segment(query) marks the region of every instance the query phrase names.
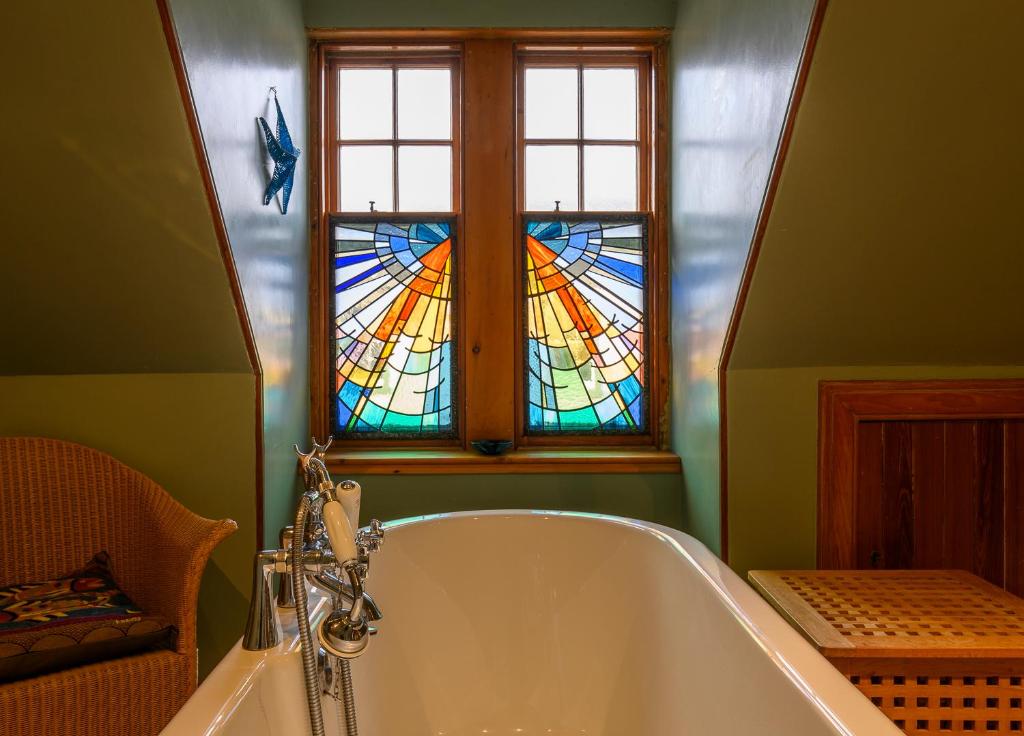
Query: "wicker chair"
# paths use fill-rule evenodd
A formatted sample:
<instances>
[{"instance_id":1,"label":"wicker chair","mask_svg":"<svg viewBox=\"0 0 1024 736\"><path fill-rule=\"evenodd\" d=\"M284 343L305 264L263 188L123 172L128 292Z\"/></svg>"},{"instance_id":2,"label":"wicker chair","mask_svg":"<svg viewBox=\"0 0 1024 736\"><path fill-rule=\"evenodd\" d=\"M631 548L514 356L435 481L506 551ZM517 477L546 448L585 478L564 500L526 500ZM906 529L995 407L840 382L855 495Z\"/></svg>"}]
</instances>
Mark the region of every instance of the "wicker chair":
<instances>
[{"instance_id":1,"label":"wicker chair","mask_svg":"<svg viewBox=\"0 0 1024 736\"><path fill-rule=\"evenodd\" d=\"M6 736L74 735L79 736L144 736L158 733L193 692L197 683L196 608L201 576L211 551L238 527L232 520L211 521L193 514L150 479L102 452L64 441L35 438L0 438L0 585L57 577L79 567L101 549L109 551L118 583L143 610L163 616L178 628L177 650L159 650L88 665L0 686L0 731Z\"/></svg>"}]
</instances>

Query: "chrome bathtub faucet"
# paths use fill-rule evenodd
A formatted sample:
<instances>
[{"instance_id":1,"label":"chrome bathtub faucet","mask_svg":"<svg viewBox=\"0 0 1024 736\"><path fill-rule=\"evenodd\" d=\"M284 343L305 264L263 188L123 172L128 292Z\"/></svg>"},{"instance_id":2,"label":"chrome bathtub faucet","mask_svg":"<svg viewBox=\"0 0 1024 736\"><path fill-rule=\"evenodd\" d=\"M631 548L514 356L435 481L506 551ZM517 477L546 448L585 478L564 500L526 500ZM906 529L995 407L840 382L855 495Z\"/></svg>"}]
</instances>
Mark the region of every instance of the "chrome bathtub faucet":
<instances>
[{"instance_id":1,"label":"chrome bathtub faucet","mask_svg":"<svg viewBox=\"0 0 1024 736\"><path fill-rule=\"evenodd\" d=\"M280 533L280 548L260 551L254 557L252 594L242 648L253 651L266 650L279 644L277 612L272 602L271 582L274 572L281 576L276 597L277 608L296 609L292 577L298 570L306 582L331 593L331 610L317 629L318 643L328 656L347 659L359 656L366 648L369 637L377 632L369 624L382 618L381 609L365 589L372 554L379 550L384 540L384 529L376 518L355 533L355 556L351 559L339 560L331 543L324 519L324 504L339 501L325 461L325 454L332 441L320 445L314 438L312 450L306 453L296 450L305 480L306 490L298 502L306 505L305 533L302 539L296 540L293 526L285 527ZM340 485L343 490L351 490L356 484L344 480Z\"/></svg>"}]
</instances>

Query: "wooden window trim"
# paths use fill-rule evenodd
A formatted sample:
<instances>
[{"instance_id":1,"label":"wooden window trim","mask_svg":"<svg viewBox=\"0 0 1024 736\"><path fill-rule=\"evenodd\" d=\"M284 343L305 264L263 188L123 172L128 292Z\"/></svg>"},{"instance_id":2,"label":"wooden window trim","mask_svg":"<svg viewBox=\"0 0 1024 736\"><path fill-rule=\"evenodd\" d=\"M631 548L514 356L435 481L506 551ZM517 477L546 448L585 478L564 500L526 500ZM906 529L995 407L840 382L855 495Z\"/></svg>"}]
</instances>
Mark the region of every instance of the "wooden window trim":
<instances>
[{"instance_id":1,"label":"wooden window trim","mask_svg":"<svg viewBox=\"0 0 1024 736\"><path fill-rule=\"evenodd\" d=\"M416 31L314 31L310 33L310 122L312 235L310 293L310 427L314 436L330 434L328 399L331 383L328 334L330 319L329 219L333 215L323 204L336 201L337 178L325 159L327 150L336 155L336 102L331 63L378 65L387 58L411 64L457 58L458 95L454 97L453 146L458 146L453 171L453 212L424 214L456 217L459 235L456 239L456 272L458 292L465 306L455 315L459 355L458 439L347 439L336 441L331 466L355 473L621 472L681 473L679 458L665 449L668 393L667 246L667 177L657 174L667 170L667 29L589 30L456 29ZM649 58L646 121L639 132L650 152L640 183L649 182L641 200L649 219L648 296L649 434L632 436L527 437L523 429L523 377L517 368L522 349L520 207L518 96L491 92L504 84L518 90L518 60L523 53L551 58L579 57L582 51L590 59ZM499 457L484 457L469 449L471 439L512 437L516 448ZM473 252L468 242L502 242L501 251ZM510 386L510 395L493 389L497 385Z\"/></svg>"},{"instance_id":2,"label":"wooden window trim","mask_svg":"<svg viewBox=\"0 0 1024 736\"><path fill-rule=\"evenodd\" d=\"M564 140L566 144L579 146L579 207L583 207L583 148L591 141L583 137L583 68L599 66L617 67L636 66L638 73L638 121L637 140L627 142L638 147L637 212L620 211L605 213L564 210L559 215L583 214L616 217L636 213L648 218L647 297L648 322L646 326L648 373L648 432L635 435L595 435L584 438L580 436L530 435L525 432L525 381L521 372L516 378L516 447L627 446L664 449L666 439L668 366L666 289L667 285L667 177L655 178L655 170L666 171L666 90L664 45L637 44L591 45L560 51L539 43L521 42L516 44L516 189L515 246L521 248L523 216L551 216L550 212L531 213L525 209L525 181L524 70L527 66L574 67L580 70L578 138ZM517 289L515 364L522 365L524 325L522 256L517 249L514 279ZM530 146L536 144L536 139L529 139ZM616 141L594 141L612 144Z\"/></svg>"},{"instance_id":3,"label":"wooden window trim","mask_svg":"<svg viewBox=\"0 0 1024 736\"><path fill-rule=\"evenodd\" d=\"M1024 379L978 379L970 380L879 381L821 381L819 387L817 564L820 569L849 569L855 567L856 551L854 508L856 488L856 439L858 422L875 420L908 420L1024 418Z\"/></svg>"},{"instance_id":4,"label":"wooden window trim","mask_svg":"<svg viewBox=\"0 0 1024 736\"><path fill-rule=\"evenodd\" d=\"M459 234L463 232L461 184L462 180L461 149L461 62L459 45L425 45L387 49L377 45L314 45L311 56L313 81L311 100L311 131L315 139L311 176L315 197L311 197L313 230L311 242L310 291L310 368L311 434L317 437L330 436L330 409L326 399L331 386L330 363L330 329L331 271L327 266L330 249L330 221L335 218L345 221L397 221L454 219ZM430 140L423 143L452 146L452 210L445 212L350 212L334 206L338 201L338 152L343 142L337 130L338 118L337 74L340 68L450 68L452 72L452 136L450 140ZM463 444L465 411L456 412L456 438L376 438L335 440L334 446L340 449L395 448L456 448ZM394 205L398 205L397 148L409 141L400 138L397 126L397 95L393 87L392 100L393 137L380 142L393 147L392 174ZM456 282L461 283L463 238L456 236L454 265ZM462 335L462 310L456 309L453 315L456 335ZM457 371L457 395L463 395L465 371ZM343 145L371 145L371 140L345 140Z\"/></svg>"}]
</instances>

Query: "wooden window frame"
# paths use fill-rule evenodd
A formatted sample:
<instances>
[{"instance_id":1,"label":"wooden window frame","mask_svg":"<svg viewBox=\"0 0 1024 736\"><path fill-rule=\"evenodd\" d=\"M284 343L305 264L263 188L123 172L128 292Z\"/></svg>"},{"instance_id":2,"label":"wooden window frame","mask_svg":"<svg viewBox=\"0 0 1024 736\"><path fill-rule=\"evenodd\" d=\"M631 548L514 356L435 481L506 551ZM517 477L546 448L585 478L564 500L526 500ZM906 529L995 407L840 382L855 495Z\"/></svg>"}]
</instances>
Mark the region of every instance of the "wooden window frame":
<instances>
[{"instance_id":1,"label":"wooden window frame","mask_svg":"<svg viewBox=\"0 0 1024 736\"><path fill-rule=\"evenodd\" d=\"M680 473L679 458L666 449L668 373L667 177L657 173L667 171L667 82L665 62L669 31L662 29L576 31L501 29L459 29L428 31L312 31L310 122L312 236L310 292L310 431L320 438L330 433L331 374L329 348L331 277L328 261L331 216L358 217L361 213L335 212L324 204L337 202L337 123L336 70L339 66L436 65L440 58L454 64L453 125L453 211L449 213L366 213L368 219L451 216L457 221L455 287L462 307L454 316L458 370L457 374L457 439L338 439L329 460L333 470L355 473L450 473L565 472ZM527 436L522 403L525 381L521 371L523 314L521 235L522 190L521 60L543 58L564 63L570 57L592 67L591 58L621 68L623 59L643 59L649 70L638 94L638 106L642 103L638 150L643 151L638 196L639 213L648 216L648 307L647 342L649 414L646 435ZM479 455L470 448L471 439L513 438L515 448L498 458ZM471 242L497 244L474 253Z\"/></svg>"},{"instance_id":2,"label":"wooden window frame","mask_svg":"<svg viewBox=\"0 0 1024 736\"><path fill-rule=\"evenodd\" d=\"M311 261L311 303L310 310L311 346L311 432L317 438L332 434L328 394L333 384L330 377L330 305L332 297L332 277L328 266L332 221L353 222L397 221L402 222L449 220L455 223L453 274L456 290L461 282L462 245L461 146L461 58L459 46L450 44L386 47L373 45L355 44L324 48L314 89L322 90L323 107L318 116L323 134L314 150L318 152L317 174L322 181L314 213L323 236L317 238L314 233ZM338 156L342 145L386 145L392 147L392 195L395 208L400 205L398 190L398 149L400 145L450 145L452 150L452 197L451 210L421 213L396 210L368 212L340 210ZM400 139L397 123L397 68L450 68L452 73L452 128L450 140ZM392 70L392 137L388 139L342 140L338 131L338 72L347 68L388 68ZM455 437L395 438L336 438L333 445L339 448L461 448L464 431L464 411L455 411ZM464 383L461 356L456 356L454 401L462 396ZM462 333L461 316L464 311L453 305L453 330L457 347Z\"/></svg>"},{"instance_id":3,"label":"wooden window frame","mask_svg":"<svg viewBox=\"0 0 1024 736\"><path fill-rule=\"evenodd\" d=\"M654 200L653 162L658 156L654 125L661 115L655 115L651 102L658 97L652 83L655 77L657 47L644 44L633 46L589 44L582 48L562 49L534 43L522 43L516 47L516 155L515 167L516 193L515 243L518 252L522 247L524 218L542 220L553 215L564 217L579 214L591 218L619 219L634 214L647 219L646 317L645 336L647 343L644 359L647 364L647 432L635 434L529 434L526 430L526 381L522 370L516 380L516 447L607 446L634 446L661 447L665 395L661 396L654 390L659 386L658 373L664 367L662 357L668 351L658 352L655 344L660 341L663 322L657 319L658 306L665 306L656 297L661 281L667 277L664 261L659 255L665 241L660 238L663 208L657 209ZM582 69L600 66L612 68L635 67L638 74L637 140L633 141L588 139L583 136L584 98ZM526 67L576 68L578 72L578 118L577 137L570 139L527 139L525 135L525 71ZM637 146L637 209L632 211L597 212L584 210L584 146L589 145L620 145L624 143ZM532 211L525 209L525 151L527 145L575 145L578 149L578 210ZM525 310L523 260L521 252L517 256L515 279L517 285L516 366L524 365Z\"/></svg>"}]
</instances>

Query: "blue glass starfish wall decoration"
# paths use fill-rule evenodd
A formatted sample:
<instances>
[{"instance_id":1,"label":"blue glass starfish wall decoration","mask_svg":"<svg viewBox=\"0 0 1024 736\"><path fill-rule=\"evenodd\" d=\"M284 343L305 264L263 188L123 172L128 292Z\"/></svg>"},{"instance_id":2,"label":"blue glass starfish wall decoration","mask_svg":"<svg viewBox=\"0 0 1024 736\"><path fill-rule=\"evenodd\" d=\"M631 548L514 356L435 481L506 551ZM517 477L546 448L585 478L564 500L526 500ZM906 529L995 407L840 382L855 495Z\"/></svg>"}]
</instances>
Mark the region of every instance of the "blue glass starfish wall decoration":
<instances>
[{"instance_id":1,"label":"blue glass starfish wall decoration","mask_svg":"<svg viewBox=\"0 0 1024 736\"><path fill-rule=\"evenodd\" d=\"M275 165L273 173L265 191L263 204L268 205L278 191L282 192L281 208L282 214L286 214L293 184L295 165L301 152L293 144L274 88L275 103L277 114L276 139L264 117L257 118L264 133L267 149Z\"/></svg>"}]
</instances>

